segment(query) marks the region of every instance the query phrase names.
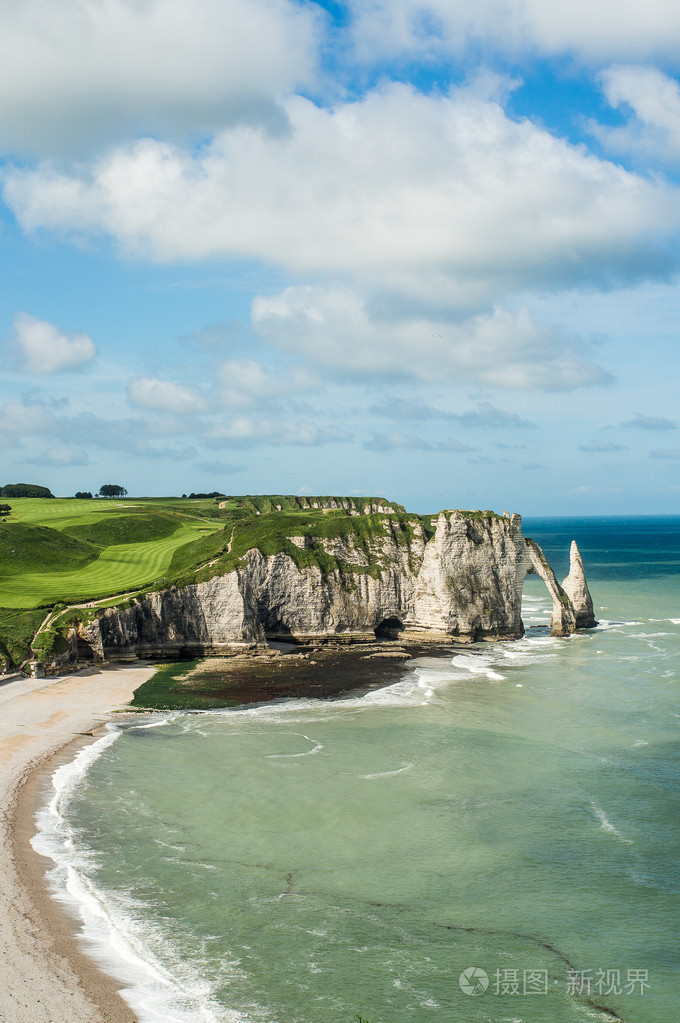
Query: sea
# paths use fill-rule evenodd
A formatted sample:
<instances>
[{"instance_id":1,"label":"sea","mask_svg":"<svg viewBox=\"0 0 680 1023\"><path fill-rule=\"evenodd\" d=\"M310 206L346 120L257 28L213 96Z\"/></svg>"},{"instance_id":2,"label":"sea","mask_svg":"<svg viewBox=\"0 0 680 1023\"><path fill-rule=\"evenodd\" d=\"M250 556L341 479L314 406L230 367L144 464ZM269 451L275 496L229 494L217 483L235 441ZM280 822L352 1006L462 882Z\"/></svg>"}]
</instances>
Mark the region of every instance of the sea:
<instances>
[{"instance_id":1,"label":"sea","mask_svg":"<svg viewBox=\"0 0 680 1023\"><path fill-rule=\"evenodd\" d=\"M549 635L550 601L539 577L528 576L523 593L524 639L434 651L401 665L391 684L325 700L290 699L226 710L150 714L116 725L54 774L49 800L38 812L35 849L55 861L48 879L55 897L77 914L84 951L123 984L123 994L141 1023L411 1023L579 1023L620 1020L630 1023L676 1023L680 1015L680 517L525 519L524 534L538 540L560 579L567 573L570 540L579 544L600 625L564 640Z\"/></svg>"}]
</instances>

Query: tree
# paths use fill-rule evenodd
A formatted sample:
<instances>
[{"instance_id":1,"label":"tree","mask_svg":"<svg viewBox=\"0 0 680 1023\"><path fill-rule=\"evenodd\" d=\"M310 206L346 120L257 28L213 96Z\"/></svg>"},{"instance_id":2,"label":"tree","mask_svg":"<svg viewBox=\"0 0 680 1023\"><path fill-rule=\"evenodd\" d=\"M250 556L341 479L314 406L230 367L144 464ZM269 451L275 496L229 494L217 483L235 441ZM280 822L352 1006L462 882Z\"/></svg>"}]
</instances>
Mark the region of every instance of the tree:
<instances>
[{"instance_id":1,"label":"tree","mask_svg":"<svg viewBox=\"0 0 680 1023\"><path fill-rule=\"evenodd\" d=\"M54 498L54 496L48 488L38 485L21 483L15 484L7 484L2 488L0 488L0 497L5 497L10 498L14 497L47 498Z\"/></svg>"},{"instance_id":2,"label":"tree","mask_svg":"<svg viewBox=\"0 0 680 1023\"><path fill-rule=\"evenodd\" d=\"M86 492L78 491L80 492L76 492L75 497L77 499L93 499L93 495L90 491Z\"/></svg>"},{"instance_id":3,"label":"tree","mask_svg":"<svg viewBox=\"0 0 680 1023\"><path fill-rule=\"evenodd\" d=\"M127 490L122 486L114 484L107 484L100 487L98 494L98 496L105 497L122 497L127 495Z\"/></svg>"},{"instance_id":4,"label":"tree","mask_svg":"<svg viewBox=\"0 0 680 1023\"><path fill-rule=\"evenodd\" d=\"M0 515L4 516L5 515L9 514L11 511L11 506L8 504L0 504Z\"/></svg>"}]
</instances>

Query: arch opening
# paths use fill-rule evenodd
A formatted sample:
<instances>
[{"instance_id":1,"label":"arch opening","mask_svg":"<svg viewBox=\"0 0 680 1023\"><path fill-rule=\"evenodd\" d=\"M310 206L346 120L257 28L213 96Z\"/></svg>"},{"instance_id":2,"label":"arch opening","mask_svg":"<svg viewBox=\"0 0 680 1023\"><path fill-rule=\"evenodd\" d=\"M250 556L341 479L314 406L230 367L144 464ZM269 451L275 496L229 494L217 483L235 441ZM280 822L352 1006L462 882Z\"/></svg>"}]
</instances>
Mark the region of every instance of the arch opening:
<instances>
[{"instance_id":1,"label":"arch opening","mask_svg":"<svg viewBox=\"0 0 680 1023\"><path fill-rule=\"evenodd\" d=\"M541 577L532 566L527 572L522 582L520 594L520 618L522 635L528 634L534 636L549 635L552 626L553 603L550 593Z\"/></svg>"},{"instance_id":2,"label":"arch opening","mask_svg":"<svg viewBox=\"0 0 680 1023\"><path fill-rule=\"evenodd\" d=\"M400 634L404 630L404 626L400 619L396 617L390 617L382 620L374 631L376 639L384 640L385 639L398 639Z\"/></svg>"}]
</instances>

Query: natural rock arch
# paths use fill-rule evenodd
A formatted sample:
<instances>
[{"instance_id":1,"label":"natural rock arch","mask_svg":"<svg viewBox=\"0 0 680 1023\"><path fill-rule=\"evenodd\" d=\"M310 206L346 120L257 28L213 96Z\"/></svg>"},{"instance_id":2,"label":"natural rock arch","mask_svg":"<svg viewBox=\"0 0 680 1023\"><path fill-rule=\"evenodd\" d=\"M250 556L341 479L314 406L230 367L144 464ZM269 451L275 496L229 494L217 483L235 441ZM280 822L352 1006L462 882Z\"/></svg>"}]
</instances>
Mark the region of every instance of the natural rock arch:
<instances>
[{"instance_id":1,"label":"natural rock arch","mask_svg":"<svg viewBox=\"0 0 680 1023\"><path fill-rule=\"evenodd\" d=\"M551 634L557 636L569 635L578 629L594 627L597 623L594 617L592 600L587 585L582 561L576 541L572 541L570 553L570 572L561 586L558 581L540 546L530 538L526 538L526 545L531 569L541 577L552 600Z\"/></svg>"}]
</instances>

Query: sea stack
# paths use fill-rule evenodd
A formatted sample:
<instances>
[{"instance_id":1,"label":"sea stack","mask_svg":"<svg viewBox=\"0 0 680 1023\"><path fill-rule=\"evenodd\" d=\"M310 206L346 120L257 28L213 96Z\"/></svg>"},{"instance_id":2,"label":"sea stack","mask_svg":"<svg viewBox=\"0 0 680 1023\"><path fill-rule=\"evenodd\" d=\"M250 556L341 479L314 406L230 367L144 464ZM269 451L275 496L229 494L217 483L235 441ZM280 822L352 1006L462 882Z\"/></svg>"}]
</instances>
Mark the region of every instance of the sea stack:
<instances>
[{"instance_id":1,"label":"sea stack","mask_svg":"<svg viewBox=\"0 0 680 1023\"><path fill-rule=\"evenodd\" d=\"M582 559L576 541L572 541L570 551L570 569L569 573L562 583L562 587L568 596L574 609L576 617L576 625L577 629L591 628L597 625L594 615L593 604L586 580Z\"/></svg>"}]
</instances>

